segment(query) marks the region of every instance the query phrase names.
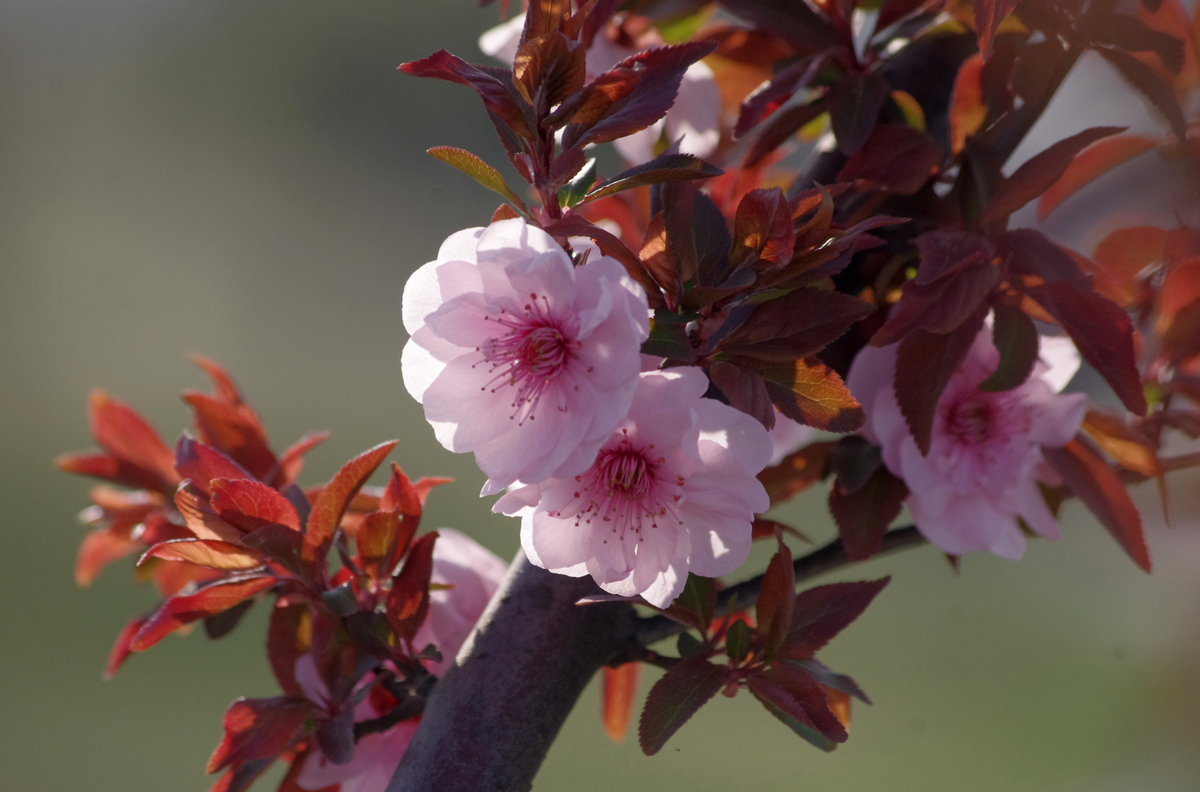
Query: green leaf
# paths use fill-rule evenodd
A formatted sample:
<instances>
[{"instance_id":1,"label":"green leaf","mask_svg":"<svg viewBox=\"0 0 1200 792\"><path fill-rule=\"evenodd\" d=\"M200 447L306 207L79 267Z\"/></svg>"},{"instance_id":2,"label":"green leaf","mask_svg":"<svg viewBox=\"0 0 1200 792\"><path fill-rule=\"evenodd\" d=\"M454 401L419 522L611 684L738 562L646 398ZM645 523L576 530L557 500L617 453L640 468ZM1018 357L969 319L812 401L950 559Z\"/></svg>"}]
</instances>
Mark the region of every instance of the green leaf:
<instances>
[{"instance_id":1,"label":"green leaf","mask_svg":"<svg viewBox=\"0 0 1200 792\"><path fill-rule=\"evenodd\" d=\"M672 323L668 324L658 321L656 317L651 322L649 337L642 345L641 350L643 354L661 357L690 364L695 362L696 356L684 326Z\"/></svg>"},{"instance_id":2,"label":"green leaf","mask_svg":"<svg viewBox=\"0 0 1200 792\"><path fill-rule=\"evenodd\" d=\"M592 157L578 174L558 191L558 200L561 207L566 208L574 207L582 201L596 180L596 159Z\"/></svg>"},{"instance_id":3,"label":"green leaf","mask_svg":"<svg viewBox=\"0 0 1200 792\"><path fill-rule=\"evenodd\" d=\"M430 148L427 153L459 170L472 178L485 187L501 195L523 213L528 213L528 208L520 198L509 187L500 173L475 155L465 150L446 146Z\"/></svg>"},{"instance_id":4,"label":"green leaf","mask_svg":"<svg viewBox=\"0 0 1200 792\"><path fill-rule=\"evenodd\" d=\"M740 663L745 659L749 651L750 645L750 629L744 620L738 618L729 628L726 635L726 653L733 662Z\"/></svg>"}]
</instances>

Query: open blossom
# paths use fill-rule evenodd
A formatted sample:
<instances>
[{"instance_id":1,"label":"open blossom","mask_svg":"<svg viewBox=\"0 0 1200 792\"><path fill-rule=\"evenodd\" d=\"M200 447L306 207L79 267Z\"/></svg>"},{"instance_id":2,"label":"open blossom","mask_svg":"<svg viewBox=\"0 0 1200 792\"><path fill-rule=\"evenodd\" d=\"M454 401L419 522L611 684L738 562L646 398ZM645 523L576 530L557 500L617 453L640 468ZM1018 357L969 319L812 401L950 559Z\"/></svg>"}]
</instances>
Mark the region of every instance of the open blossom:
<instances>
[{"instance_id":1,"label":"open blossom","mask_svg":"<svg viewBox=\"0 0 1200 792\"><path fill-rule=\"evenodd\" d=\"M702 372L691 368L644 373L629 413L602 446L592 466L577 476L554 478L510 491L496 505L494 510L522 516L522 545L530 561L554 572L579 577L590 574L605 591L624 596L640 595L651 604L664 608L681 592L689 571L711 577L728 574L744 562L750 549L753 516L769 508L768 496L756 477L772 454L772 443L761 423L738 410L703 396L709 382Z\"/></svg>"},{"instance_id":2,"label":"open blossom","mask_svg":"<svg viewBox=\"0 0 1200 792\"><path fill-rule=\"evenodd\" d=\"M775 424L769 432L773 447L772 454L767 466L773 466L778 464L787 456L809 443L813 438L814 430L810 427L793 420L783 415L776 407Z\"/></svg>"},{"instance_id":3,"label":"open blossom","mask_svg":"<svg viewBox=\"0 0 1200 792\"><path fill-rule=\"evenodd\" d=\"M418 648L434 642L445 659L440 663L427 662L430 671L438 677L447 669L502 580L507 567L502 560L463 534L443 527L434 546L432 582L453 587L431 591L428 617L413 641ZM365 735L356 742L353 758L346 764L334 765L318 752L310 753L296 780L302 789L317 790L340 783L340 792L384 792L419 724L420 718L412 718L383 731ZM306 697L320 705L327 703L329 694L311 655L304 655L296 663L296 678ZM355 721L359 722L379 717L386 713L378 712L369 694L355 707Z\"/></svg>"},{"instance_id":4,"label":"open blossom","mask_svg":"<svg viewBox=\"0 0 1200 792\"><path fill-rule=\"evenodd\" d=\"M634 164L641 164L653 158L655 146L665 130L667 140L672 143L681 139L679 152L705 157L715 151L720 139L721 100L714 73L704 62L695 62L685 72L674 104L664 117L647 128L615 141L614 145L626 160ZM483 34L479 41L480 49L486 54L506 64L511 64L516 56L525 16L517 16ZM612 41L600 30L586 54L586 79L590 81L642 50Z\"/></svg>"},{"instance_id":5,"label":"open blossom","mask_svg":"<svg viewBox=\"0 0 1200 792\"><path fill-rule=\"evenodd\" d=\"M847 383L868 417L862 434L881 446L884 465L909 486L907 505L920 532L935 545L954 556L983 549L1014 561L1024 554L1025 539L1017 518L1038 534L1049 539L1060 539L1060 529L1036 485L1053 477L1044 464L1041 447L1060 447L1073 438L1082 423L1087 400L1084 394L1059 395L1079 366L1079 355L1068 339L1041 338L1039 358L1028 380L1012 391L992 393L979 390L977 386L995 370L1000 358L988 328L984 326L938 402L929 455L923 457L900 410L893 387L898 345L863 349L851 367Z\"/></svg>"},{"instance_id":6,"label":"open blossom","mask_svg":"<svg viewBox=\"0 0 1200 792\"><path fill-rule=\"evenodd\" d=\"M426 417L442 445L454 452L473 452L479 466L489 478L482 494L493 494L518 481L538 481L553 475L570 476L585 470L628 409L638 382L641 343L648 335L647 296L615 259L593 255L578 269L551 236L518 218L455 233L444 242L436 259L417 270L406 284L403 299L403 321L411 337L401 357L404 381L411 395L424 405Z\"/></svg>"}]
</instances>

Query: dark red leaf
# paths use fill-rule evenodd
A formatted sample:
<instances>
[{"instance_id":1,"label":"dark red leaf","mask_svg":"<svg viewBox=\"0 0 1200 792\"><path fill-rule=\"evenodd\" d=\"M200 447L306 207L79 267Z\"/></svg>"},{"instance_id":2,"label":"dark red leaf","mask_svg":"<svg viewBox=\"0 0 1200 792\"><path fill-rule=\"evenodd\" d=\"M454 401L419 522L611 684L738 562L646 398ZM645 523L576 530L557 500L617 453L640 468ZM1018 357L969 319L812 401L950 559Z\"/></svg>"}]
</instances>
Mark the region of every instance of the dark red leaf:
<instances>
[{"instance_id":1,"label":"dark red leaf","mask_svg":"<svg viewBox=\"0 0 1200 792\"><path fill-rule=\"evenodd\" d=\"M274 585L277 581L274 575L258 574L220 579L208 584L193 592L176 594L165 600L156 612L151 615L131 643L131 650L137 652L144 651L181 626L230 608Z\"/></svg>"},{"instance_id":2,"label":"dark red leaf","mask_svg":"<svg viewBox=\"0 0 1200 792\"><path fill-rule=\"evenodd\" d=\"M1122 135L1099 141L1077 155L1059 179L1041 195L1037 208L1038 221L1042 220L1066 199L1083 187L1119 165L1148 150L1155 148L1159 143L1159 139L1142 135Z\"/></svg>"},{"instance_id":3,"label":"dark red leaf","mask_svg":"<svg viewBox=\"0 0 1200 792\"><path fill-rule=\"evenodd\" d=\"M1182 111L1171 86L1164 82L1152 68L1136 58L1122 51L1103 47L1096 49L1132 86L1145 96L1164 117L1181 143L1187 146L1187 121Z\"/></svg>"},{"instance_id":4,"label":"dark red leaf","mask_svg":"<svg viewBox=\"0 0 1200 792\"><path fill-rule=\"evenodd\" d=\"M993 46L998 29L1001 23L1018 5L1019 0L972 0L979 50L985 61L991 56Z\"/></svg>"},{"instance_id":5,"label":"dark red leaf","mask_svg":"<svg viewBox=\"0 0 1200 792\"><path fill-rule=\"evenodd\" d=\"M1137 415L1145 415L1147 406L1135 355L1132 321L1122 309L1110 300L1090 291L1082 291L1069 282L1049 281L1040 285L1026 288L1029 295L1063 326L1074 342L1084 359L1103 376L1126 407Z\"/></svg>"},{"instance_id":6,"label":"dark red leaf","mask_svg":"<svg viewBox=\"0 0 1200 792\"><path fill-rule=\"evenodd\" d=\"M812 10L808 3L781 3L776 0L722 0L722 5L729 10L760 28L782 38L801 50L821 51L837 45L841 38L826 19Z\"/></svg>"},{"instance_id":7,"label":"dark red leaf","mask_svg":"<svg viewBox=\"0 0 1200 792\"><path fill-rule=\"evenodd\" d=\"M829 708L826 691L814 679L802 671L786 664L778 664L770 669L750 677L748 683L751 690L758 698L804 725L814 729L822 735L836 743L845 742L848 737L845 728Z\"/></svg>"},{"instance_id":8,"label":"dark red leaf","mask_svg":"<svg viewBox=\"0 0 1200 792\"><path fill-rule=\"evenodd\" d=\"M94 477L135 488L164 492L169 492L174 485L156 474L109 454L84 452L63 454L55 459L55 465L59 471ZM177 476L173 476L172 481L177 480Z\"/></svg>"},{"instance_id":9,"label":"dark red leaf","mask_svg":"<svg viewBox=\"0 0 1200 792\"><path fill-rule=\"evenodd\" d=\"M295 673L296 660L308 649L308 640L304 634L305 624L308 619L308 607L302 603L284 606L277 606L272 609L269 619L267 634L267 654L269 663L278 683L283 691L290 695L303 695L296 678Z\"/></svg>"},{"instance_id":10,"label":"dark red leaf","mask_svg":"<svg viewBox=\"0 0 1200 792\"><path fill-rule=\"evenodd\" d=\"M314 705L306 699L295 696L281 696L270 698L254 699L240 698L231 705L224 715L223 724L225 732L223 739L209 759L206 771L212 773L233 764L273 757L283 752L304 722L313 713Z\"/></svg>"},{"instance_id":11,"label":"dark red leaf","mask_svg":"<svg viewBox=\"0 0 1200 792\"><path fill-rule=\"evenodd\" d=\"M874 130L881 109L890 92L890 88L883 78L871 71L848 75L831 87L827 96L831 126L840 150L847 155L852 155L860 149Z\"/></svg>"},{"instance_id":12,"label":"dark red leaf","mask_svg":"<svg viewBox=\"0 0 1200 792\"><path fill-rule=\"evenodd\" d=\"M242 538L242 532L222 519L212 510L204 493L189 480L184 482L175 494L175 503L188 529L198 538L236 543Z\"/></svg>"},{"instance_id":13,"label":"dark red leaf","mask_svg":"<svg viewBox=\"0 0 1200 792\"><path fill-rule=\"evenodd\" d=\"M1029 275L1049 281L1064 281L1075 284L1084 290L1091 290L1092 279L1068 252L1054 243L1040 232L1032 229L1017 229L1003 233L998 240L998 252L1014 273Z\"/></svg>"},{"instance_id":14,"label":"dark red leaf","mask_svg":"<svg viewBox=\"0 0 1200 792\"><path fill-rule=\"evenodd\" d=\"M514 88L541 113L547 112L572 94L583 88L586 76L585 57L587 50L557 31L552 31L530 39L521 45L514 60L513 69Z\"/></svg>"},{"instance_id":15,"label":"dark red leaf","mask_svg":"<svg viewBox=\"0 0 1200 792\"><path fill-rule=\"evenodd\" d=\"M403 566L394 579L388 597L386 614L388 622L399 640L411 641L427 616L429 605L429 588L432 571L432 553L438 533L431 532L422 536L413 543Z\"/></svg>"},{"instance_id":16,"label":"dark red leaf","mask_svg":"<svg viewBox=\"0 0 1200 792\"><path fill-rule=\"evenodd\" d=\"M921 234L914 242L921 256L914 281L921 285L927 285L942 278L981 264L990 263L995 256L995 250L987 238L971 232L948 229L939 229Z\"/></svg>"},{"instance_id":17,"label":"dark red leaf","mask_svg":"<svg viewBox=\"0 0 1200 792\"><path fill-rule=\"evenodd\" d=\"M714 579L702 577L694 574L689 574L682 592L670 606L662 611L674 620L700 631L702 635L706 635L714 617L717 595L717 584Z\"/></svg>"},{"instance_id":18,"label":"dark red leaf","mask_svg":"<svg viewBox=\"0 0 1200 792\"><path fill-rule=\"evenodd\" d=\"M1146 545L1140 516L1127 491L1124 483L1106 462L1081 435L1061 448L1042 448L1047 461L1062 477L1064 481L1104 526L1139 567L1147 572L1151 572L1151 561Z\"/></svg>"},{"instance_id":19,"label":"dark red leaf","mask_svg":"<svg viewBox=\"0 0 1200 792\"><path fill-rule=\"evenodd\" d=\"M606 666L603 670L602 701L602 722L608 736L615 742L623 742L632 714L642 664L635 662L629 662L615 668Z\"/></svg>"},{"instance_id":20,"label":"dark red leaf","mask_svg":"<svg viewBox=\"0 0 1200 792\"><path fill-rule=\"evenodd\" d=\"M986 392L1001 392L1015 389L1027 380L1038 357L1039 339L1037 329L1030 317L1018 308L1002 303L993 306L994 318L993 341L1000 354L1000 359L995 371L977 387Z\"/></svg>"},{"instance_id":21,"label":"dark red leaf","mask_svg":"<svg viewBox=\"0 0 1200 792\"><path fill-rule=\"evenodd\" d=\"M761 376L755 372L727 362L716 362L709 369L709 374L712 381L728 399L730 405L760 421L769 431L775 424L775 411Z\"/></svg>"},{"instance_id":22,"label":"dark red leaf","mask_svg":"<svg viewBox=\"0 0 1200 792\"><path fill-rule=\"evenodd\" d=\"M319 719L315 733L315 741L322 754L334 765L346 765L354 756L354 709L352 701L342 702L339 709L329 717Z\"/></svg>"},{"instance_id":23,"label":"dark red leaf","mask_svg":"<svg viewBox=\"0 0 1200 792\"><path fill-rule=\"evenodd\" d=\"M1148 27L1136 17L1128 14L1114 13L1105 15L1091 15L1087 31L1095 42L1112 45L1125 52L1155 52L1169 72L1177 76L1183 68L1184 58L1184 42L1180 39L1168 34Z\"/></svg>"},{"instance_id":24,"label":"dark red leaf","mask_svg":"<svg viewBox=\"0 0 1200 792\"><path fill-rule=\"evenodd\" d=\"M584 201L588 202L612 195L623 191L653 184L709 178L722 175L723 171L692 155L675 152L664 154L649 161L628 169L597 185L585 196Z\"/></svg>"},{"instance_id":25,"label":"dark red leaf","mask_svg":"<svg viewBox=\"0 0 1200 792\"><path fill-rule=\"evenodd\" d=\"M650 690L639 723L639 744L646 755L656 754L677 730L724 686L728 669L709 662L702 657L693 657L682 661L666 672Z\"/></svg>"},{"instance_id":26,"label":"dark red leaf","mask_svg":"<svg viewBox=\"0 0 1200 792\"><path fill-rule=\"evenodd\" d=\"M315 562L303 563L303 535L288 526L277 524L266 524L240 538L241 544L266 556L280 564L289 571L302 577L310 576L319 564Z\"/></svg>"},{"instance_id":27,"label":"dark red leaf","mask_svg":"<svg viewBox=\"0 0 1200 792\"><path fill-rule=\"evenodd\" d=\"M791 552L779 536L777 552L770 561L763 576L761 588L756 607L756 618L759 630L763 636L765 659L773 660L789 633L794 611L795 593L795 581Z\"/></svg>"},{"instance_id":28,"label":"dark red leaf","mask_svg":"<svg viewBox=\"0 0 1200 792\"><path fill-rule=\"evenodd\" d=\"M300 521L295 509L289 501L274 489L260 482L243 479L218 478L210 482L212 507L221 518L245 532L251 532L267 524L281 524L300 532Z\"/></svg>"},{"instance_id":29,"label":"dark red leaf","mask_svg":"<svg viewBox=\"0 0 1200 792\"><path fill-rule=\"evenodd\" d=\"M146 622L146 617L140 616L132 618L121 631L112 649L103 676L104 680L111 679L132 651L131 644Z\"/></svg>"},{"instance_id":30,"label":"dark red leaf","mask_svg":"<svg viewBox=\"0 0 1200 792\"><path fill-rule=\"evenodd\" d=\"M890 576L874 581L836 583L817 587L802 592L796 597L794 615L791 627L781 653L783 657L798 659L809 659L847 626L859 617L875 597L890 582Z\"/></svg>"},{"instance_id":31,"label":"dark red leaf","mask_svg":"<svg viewBox=\"0 0 1200 792\"><path fill-rule=\"evenodd\" d=\"M739 116L733 131L733 139L738 139L745 135L761 121L769 116L785 104L796 91L808 85L816 75L817 70L825 59L820 55L798 60L782 69L748 95L742 102L739 111Z\"/></svg>"},{"instance_id":32,"label":"dark red leaf","mask_svg":"<svg viewBox=\"0 0 1200 792\"><path fill-rule=\"evenodd\" d=\"M508 87L497 78L482 68L469 64L444 50L439 50L424 59L403 64L398 68L405 73L413 76L440 79L471 87L479 94L489 112L515 133L527 139L532 136L531 128L523 110Z\"/></svg>"},{"instance_id":33,"label":"dark red leaf","mask_svg":"<svg viewBox=\"0 0 1200 792\"><path fill-rule=\"evenodd\" d=\"M520 40L522 44L549 33L559 31L571 15L571 3L567 0L529 0L525 21Z\"/></svg>"},{"instance_id":34,"label":"dark red leaf","mask_svg":"<svg viewBox=\"0 0 1200 792\"><path fill-rule=\"evenodd\" d=\"M306 559L310 561L323 555L318 550L331 539L351 501L372 474L399 441L393 440L378 445L348 461L321 491L314 504L307 523L304 544Z\"/></svg>"},{"instance_id":35,"label":"dark red leaf","mask_svg":"<svg viewBox=\"0 0 1200 792\"><path fill-rule=\"evenodd\" d=\"M682 294L682 287L676 262L667 237L664 213L660 211L651 218L647 226L642 246L638 253L638 257L655 282L662 290L666 297L667 308L673 311L677 308Z\"/></svg>"},{"instance_id":36,"label":"dark red leaf","mask_svg":"<svg viewBox=\"0 0 1200 792\"><path fill-rule=\"evenodd\" d=\"M818 442L810 444L786 457L777 465L765 469L757 476L769 495L772 508L795 497L814 483L824 478L826 474L826 462L830 449L836 444L832 442Z\"/></svg>"},{"instance_id":37,"label":"dark red leaf","mask_svg":"<svg viewBox=\"0 0 1200 792\"><path fill-rule=\"evenodd\" d=\"M834 484L829 493L829 508L838 526L840 538L848 558L852 561L866 560L878 552L887 529L899 514L904 501L908 494L908 489L903 480L895 476L881 463L862 486L856 490L849 491L841 486L840 481Z\"/></svg>"},{"instance_id":38,"label":"dark red leaf","mask_svg":"<svg viewBox=\"0 0 1200 792\"><path fill-rule=\"evenodd\" d=\"M1061 178L1078 154L1097 141L1125 131L1125 127L1094 127L1058 142L1026 161L1006 180L988 204L982 216L982 221L986 222L1006 217L1044 193Z\"/></svg>"},{"instance_id":39,"label":"dark red leaf","mask_svg":"<svg viewBox=\"0 0 1200 792\"><path fill-rule=\"evenodd\" d=\"M872 186L906 195L917 194L935 173L942 162L944 154L940 146L925 132L900 124L882 124L875 127L838 174L839 181L868 181Z\"/></svg>"},{"instance_id":40,"label":"dark red leaf","mask_svg":"<svg viewBox=\"0 0 1200 792\"><path fill-rule=\"evenodd\" d=\"M760 132L748 149L743 162L743 168L753 168L794 134L826 110L826 102L822 99L817 99L808 104L789 107L772 117L762 128Z\"/></svg>"},{"instance_id":41,"label":"dark red leaf","mask_svg":"<svg viewBox=\"0 0 1200 792\"><path fill-rule=\"evenodd\" d=\"M966 354L983 324L988 308L986 304L979 307L974 314L948 333L937 334L921 329L915 330L901 341L898 351L895 384L897 401L920 450L928 455L937 404L947 384Z\"/></svg>"},{"instance_id":42,"label":"dark red leaf","mask_svg":"<svg viewBox=\"0 0 1200 792\"><path fill-rule=\"evenodd\" d=\"M99 445L115 457L158 477L169 487L179 480L174 471L172 453L150 425L128 405L112 398L105 392L96 389L89 397L89 420L93 437Z\"/></svg>"},{"instance_id":43,"label":"dark red leaf","mask_svg":"<svg viewBox=\"0 0 1200 792\"><path fill-rule=\"evenodd\" d=\"M271 757L244 762L229 767L224 775L210 788L208 792L243 792L250 787L253 783L270 765L275 758Z\"/></svg>"},{"instance_id":44,"label":"dark red leaf","mask_svg":"<svg viewBox=\"0 0 1200 792\"><path fill-rule=\"evenodd\" d=\"M733 248L730 257L733 267L751 266L761 269L777 268L791 262L795 240L795 230L792 220L792 210L781 188L751 190L745 194L738 206L734 225Z\"/></svg>"},{"instance_id":45,"label":"dark red leaf","mask_svg":"<svg viewBox=\"0 0 1200 792\"><path fill-rule=\"evenodd\" d=\"M900 301L896 304L887 322L875 333L870 342L872 346L886 346L910 337L914 331L924 331L931 334L946 334L967 323L982 309L986 312L988 300L999 277L999 269L986 260L924 285L913 279L904 285Z\"/></svg>"},{"instance_id":46,"label":"dark red leaf","mask_svg":"<svg viewBox=\"0 0 1200 792\"><path fill-rule=\"evenodd\" d=\"M216 478L253 480L253 476L236 462L219 450L195 439L186 432L180 436L175 453L175 467L179 474L185 478L191 479L193 484L206 495L211 494L210 482Z\"/></svg>"},{"instance_id":47,"label":"dark red leaf","mask_svg":"<svg viewBox=\"0 0 1200 792\"><path fill-rule=\"evenodd\" d=\"M719 343L718 348L727 354L770 361L786 362L814 355L839 338L856 322L873 313L874 309L871 304L852 296L818 288L798 288L783 296L766 302L757 307L740 326Z\"/></svg>"},{"instance_id":48,"label":"dark red leaf","mask_svg":"<svg viewBox=\"0 0 1200 792\"><path fill-rule=\"evenodd\" d=\"M580 108L573 114L563 139L564 148L611 141L637 132L653 124L663 117L673 104L685 72L692 64L713 52L717 46L715 42L697 41L678 45L651 49L630 57L598 77L582 91Z\"/></svg>"}]
</instances>

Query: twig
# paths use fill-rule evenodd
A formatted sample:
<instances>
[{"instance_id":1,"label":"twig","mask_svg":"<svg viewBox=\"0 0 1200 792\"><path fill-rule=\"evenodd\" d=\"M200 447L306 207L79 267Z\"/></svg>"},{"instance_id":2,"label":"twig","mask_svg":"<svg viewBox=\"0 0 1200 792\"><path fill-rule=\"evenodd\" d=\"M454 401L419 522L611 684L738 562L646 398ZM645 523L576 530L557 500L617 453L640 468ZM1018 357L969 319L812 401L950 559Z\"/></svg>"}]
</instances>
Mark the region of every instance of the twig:
<instances>
[{"instance_id":1,"label":"twig","mask_svg":"<svg viewBox=\"0 0 1200 792\"><path fill-rule=\"evenodd\" d=\"M835 539L824 546L795 560L793 566L796 582L800 582L854 563L847 557L840 539ZM686 626L662 615L638 619L636 637L639 646L647 646L685 631ZM761 590L763 576L759 575L720 591L718 598L716 615L724 615L736 597L737 607L744 607L756 602ZM913 525L890 530L884 536L879 555L922 544L926 541Z\"/></svg>"}]
</instances>

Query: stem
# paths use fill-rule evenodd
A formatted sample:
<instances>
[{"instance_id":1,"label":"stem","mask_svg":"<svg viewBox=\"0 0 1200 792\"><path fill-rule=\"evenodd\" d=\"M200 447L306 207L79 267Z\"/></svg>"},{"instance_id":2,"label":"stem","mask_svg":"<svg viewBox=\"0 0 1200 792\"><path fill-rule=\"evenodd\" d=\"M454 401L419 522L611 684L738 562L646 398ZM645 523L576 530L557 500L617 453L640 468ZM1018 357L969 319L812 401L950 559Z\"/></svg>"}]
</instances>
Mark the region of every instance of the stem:
<instances>
[{"instance_id":1,"label":"stem","mask_svg":"<svg viewBox=\"0 0 1200 792\"><path fill-rule=\"evenodd\" d=\"M557 733L592 675L633 638L633 609L626 603L602 603L577 607L578 599L599 592L592 579L562 577L532 565L519 551L503 583L445 676L439 681L427 703L419 727L388 788L388 792L515 792L528 790Z\"/></svg>"},{"instance_id":2,"label":"stem","mask_svg":"<svg viewBox=\"0 0 1200 792\"><path fill-rule=\"evenodd\" d=\"M847 557L840 539L835 539L822 547L806 555L795 559L793 566L795 578L798 582L856 563ZM764 577L760 575L722 590L718 596L716 615L725 615L736 597L736 606L745 607L757 601ZM636 638L640 645L647 646L687 630L686 626L662 615L638 620ZM905 548L925 544L925 540L913 525L887 531L877 555L894 552Z\"/></svg>"}]
</instances>

